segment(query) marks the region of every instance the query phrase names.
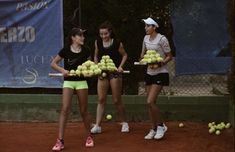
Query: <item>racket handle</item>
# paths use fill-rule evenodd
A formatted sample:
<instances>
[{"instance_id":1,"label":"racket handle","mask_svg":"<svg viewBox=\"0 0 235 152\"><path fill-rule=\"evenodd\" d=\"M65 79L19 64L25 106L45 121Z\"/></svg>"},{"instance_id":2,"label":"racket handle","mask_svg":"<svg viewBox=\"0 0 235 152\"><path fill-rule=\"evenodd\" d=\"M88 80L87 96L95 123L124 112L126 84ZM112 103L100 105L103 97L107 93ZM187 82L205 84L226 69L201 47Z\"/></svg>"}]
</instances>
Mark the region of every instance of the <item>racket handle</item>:
<instances>
[{"instance_id":1,"label":"racket handle","mask_svg":"<svg viewBox=\"0 0 235 152\"><path fill-rule=\"evenodd\" d=\"M147 65L147 63L134 62L134 65Z\"/></svg>"},{"instance_id":2,"label":"racket handle","mask_svg":"<svg viewBox=\"0 0 235 152\"><path fill-rule=\"evenodd\" d=\"M49 77L62 77L64 75L61 73L49 73L49 75L48 73Z\"/></svg>"},{"instance_id":3,"label":"racket handle","mask_svg":"<svg viewBox=\"0 0 235 152\"><path fill-rule=\"evenodd\" d=\"M125 74L129 74L131 72L128 70L124 70L123 73Z\"/></svg>"}]
</instances>

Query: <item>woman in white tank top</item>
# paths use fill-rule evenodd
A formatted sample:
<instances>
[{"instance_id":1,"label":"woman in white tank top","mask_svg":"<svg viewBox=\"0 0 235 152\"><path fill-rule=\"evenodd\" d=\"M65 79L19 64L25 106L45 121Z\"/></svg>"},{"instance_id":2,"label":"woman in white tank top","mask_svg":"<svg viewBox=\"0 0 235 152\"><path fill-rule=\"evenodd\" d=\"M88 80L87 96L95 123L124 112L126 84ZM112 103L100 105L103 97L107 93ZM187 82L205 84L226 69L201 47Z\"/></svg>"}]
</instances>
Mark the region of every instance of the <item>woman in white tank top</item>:
<instances>
[{"instance_id":1,"label":"woman in white tank top","mask_svg":"<svg viewBox=\"0 0 235 152\"><path fill-rule=\"evenodd\" d=\"M166 65L172 58L171 50L168 41L166 37L157 32L157 28L159 27L156 21L155 22L152 18L142 19L145 23L145 27L146 35L144 38L143 42L142 51L140 57L140 59L142 59L147 50L156 50L160 55L163 59L164 60L160 63L160 67L154 69L149 66L148 67L147 72L145 76L146 87L147 91L147 101L149 113L152 123L152 128L148 134L143 138L147 139L159 139L163 138L164 134L167 130L167 127L160 118L160 112L157 106L156 107L156 102L157 98L161 91L163 86L165 86L169 85L169 76L168 71L166 67Z\"/></svg>"}]
</instances>

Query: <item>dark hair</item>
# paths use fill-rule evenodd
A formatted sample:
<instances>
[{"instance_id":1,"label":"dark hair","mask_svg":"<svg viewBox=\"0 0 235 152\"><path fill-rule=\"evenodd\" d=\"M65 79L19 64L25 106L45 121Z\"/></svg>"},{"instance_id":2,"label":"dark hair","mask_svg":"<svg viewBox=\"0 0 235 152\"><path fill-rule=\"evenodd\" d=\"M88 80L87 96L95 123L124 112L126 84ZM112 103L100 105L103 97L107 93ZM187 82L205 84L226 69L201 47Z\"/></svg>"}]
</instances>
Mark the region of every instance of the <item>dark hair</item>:
<instances>
[{"instance_id":1,"label":"dark hair","mask_svg":"<svg viewBox=\"0 0 235 152\"><path fill-rule=\"evenodd\" d=\"M110 33L110 37L113 38L115 37L115 34L114 29L112 25L109 21L107 21L103 22L99 27L99 31L101 29L108 29L108 30Z\"/></svg>"},{"instance_id":2,"label":"dark hair","mask_svg":"<svg viewBox=\"0 0 235 152\"><path fill-rule=\"evenodd\" d=\"M71 45L72 44L72 40L71 37L74 36L78 35L79 36L84 35L82 34L86 31L80 28L71 28L73 29L69 32L68 39L68 45Z\"/></svg>"}]
</instances>

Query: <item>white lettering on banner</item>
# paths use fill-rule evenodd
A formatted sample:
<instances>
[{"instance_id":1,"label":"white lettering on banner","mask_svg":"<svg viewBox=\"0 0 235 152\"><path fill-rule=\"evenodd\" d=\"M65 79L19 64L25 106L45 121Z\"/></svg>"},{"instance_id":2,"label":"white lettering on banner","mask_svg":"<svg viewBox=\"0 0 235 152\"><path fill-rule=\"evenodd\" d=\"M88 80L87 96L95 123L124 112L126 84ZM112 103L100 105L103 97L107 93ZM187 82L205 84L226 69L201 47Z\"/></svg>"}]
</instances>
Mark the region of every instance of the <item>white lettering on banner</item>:
<instances>
[{"instance_id":1,"label":"white lettering on banner","mask_svg":"<svg viewBox=\"0 0 235 152\"><path fill-rule=\"evenodd\" d=\"M36 56L29 55L25 55L27 56L21 56L21 64L26 64L30 65L35 64L50 64L53 59L53 56L42 56L34 55Z\"/></svg>"},{"instance_id":2,"label":"white lettering on banner","mask_svg":"<svg viewBox=\"0 0 235 152\"><path fill-rule=\"evenodd\" d=\"M34 42L36 37L35 27L34 29L32 26L28 26L24 27L25 26L20 26L18 27L0 27L0 42L4 43L17 42Z\"/></svg>"},{"instance_id":3,"label":"white lettering on banner","mask_svg":"<svg viewBox=\"0 0 235 152\"><path fill-rule=\"evenodd\" d=\"M33 10L46 9L48 8L48 4L52 1L51 0L45 1L41 0L41 1L34 2L30 2L18 3L16 7L16 10L19 11L24 11Z\"/></svg>"}]
</instances>

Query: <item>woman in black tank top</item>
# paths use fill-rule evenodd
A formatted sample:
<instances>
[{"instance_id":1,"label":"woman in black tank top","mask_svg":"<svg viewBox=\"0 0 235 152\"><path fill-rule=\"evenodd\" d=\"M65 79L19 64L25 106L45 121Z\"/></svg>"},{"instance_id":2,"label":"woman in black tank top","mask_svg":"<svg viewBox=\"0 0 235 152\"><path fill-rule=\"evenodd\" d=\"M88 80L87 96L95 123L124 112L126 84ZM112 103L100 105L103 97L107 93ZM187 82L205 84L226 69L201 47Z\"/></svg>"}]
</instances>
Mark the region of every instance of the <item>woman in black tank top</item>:
<instances>
[{"instance_id":1,"label":"woman in black tank top","mask_svg":"<svg viewBox=\"0 0 235 152\"><path fill-rule=\"evenodd\" d=\"M104 109L106 101L106 99L109 87L109 84L112 90L112 95L114 103L117 107L119 112L122 123L121 133L122 132L129 132L129 128L128 124L125 119L125 109L123 104L121 100L122 80L122 76L121 73L123 72L123 68L122 68L127 59L127 54L124 48L122 43L117 39L114 36L114 34L112 26L109 22L105 22L99 26L99 36L100 36L95 42L95 49L94 60L97 64L99 62L103 55L109 55L112 60L114 61L115 65L117 68L117 73L112 74L108 75L109 76L104 79L98 79L97 89L98 95L98 102L97 109L96 122L95 126L91 129L91 133L101 133L101 126L100 128L102 118L104 113Z\"/></svg>"},{"instance_id":2,"label":"woman in black tank top","mask_svg":"<svg viewBox=\"0 0 235 152\"><path fill-rule=\"evenodd\" d=\"M52 61L51 66L53 69L63 74L64 78L62 101L63 102L60 114L59 123L58 139L52 149L54 151L59 151L64 149L64 133L69 112L71 104L74 91L76 92L79 104L79 108L87 134L87 137L85 145L87 147L93 147L94 143L93 139L90 133L91 121L88 111L88 88L87 81L83 78L69 76L69 70L77 68L78 65L80 65L87 60L90 56L89 50L84 46L84 37L83 32L86 32L79 28L73 28L69 36L69 45L62 49L56 56ZM60 66L58 63L62 61L62 58L64 61L64 67Z\"/></svg>"}]
</instances>

